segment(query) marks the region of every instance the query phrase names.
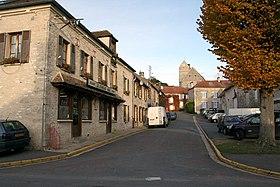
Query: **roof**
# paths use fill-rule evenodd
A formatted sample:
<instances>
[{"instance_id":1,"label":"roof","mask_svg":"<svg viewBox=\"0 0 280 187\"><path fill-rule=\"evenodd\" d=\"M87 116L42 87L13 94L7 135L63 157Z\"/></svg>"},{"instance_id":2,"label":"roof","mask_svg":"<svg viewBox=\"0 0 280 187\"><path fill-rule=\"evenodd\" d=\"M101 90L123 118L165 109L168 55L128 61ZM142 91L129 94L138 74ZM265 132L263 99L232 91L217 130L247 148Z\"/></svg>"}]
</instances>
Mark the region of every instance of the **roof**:
<instances>
[{"instance_id":1,"label":"roof","mask_svg":"<svg viewBox=\"0 0 280 187\"><path fill-rule=\"evenodd\" d=\"M121 102L125 102L117 93L113 93L109 92L106 90L96 88L92 88L88 86L87 87L87 83L83 81L70 76L71 75L66 74L62 72L58 72L53 78L51 82L52 85L54 86L61 87L59 86L70 88L77 90L80 90L84 92L87 92L94 95L98 97L104 98L110 100L121 103Z\"/></svg>"},{"instance_id":2,"label":"roof","mask_svg":"<svg viewBox=\"0 0 280 187\"><path fill-rule=\"evenodd\" d=\"M63 13L67 18L68 19L77 19L72 15L57 2L54 0L11 0L0 4L0 11L3 10L8 10L18 8L28 7L42 5L51 5L55 7ZM111 54L113 55L114 53L111 49L100 40L87 29L83 24L80 23L79 22L78 27L85 32L88 36L89 37L95 41L107 51Z\"/></svg>"},{"instance_id":3,"label":"roof","mask_svg":"<svg viewBox=\"0 0 280 187\"><path fill-rule=\"evenodd\" d=\"M188 89L184 87L174 86L164 86L162 90L165 94L169 93L176 94L186 94L188 90Z\"/></svg>"},{"instance_id":4,"label":"roof","mask_svg":"<svg viewBox=\"0 0 280 187\"><path fill-rule=\"evenodd\" d=\"M206 81L201 81L196 84L193 88L225 88L227 87L232 83L228 80L219 80L221 81L215 80L204 80Z\"/></svg>"},{"instance_id":5,"label":"roof","mask_svg":"<svg viewBox=\"0 0 280 187\"><path fill-rule=\"evenodd\" d=\"M114 34L112 34L107 30L104 30L100 31L95 31L91 33L98 38L107 37L111 37L117 42L119 41L112 35Z\"/></svg>"}]
</instances>

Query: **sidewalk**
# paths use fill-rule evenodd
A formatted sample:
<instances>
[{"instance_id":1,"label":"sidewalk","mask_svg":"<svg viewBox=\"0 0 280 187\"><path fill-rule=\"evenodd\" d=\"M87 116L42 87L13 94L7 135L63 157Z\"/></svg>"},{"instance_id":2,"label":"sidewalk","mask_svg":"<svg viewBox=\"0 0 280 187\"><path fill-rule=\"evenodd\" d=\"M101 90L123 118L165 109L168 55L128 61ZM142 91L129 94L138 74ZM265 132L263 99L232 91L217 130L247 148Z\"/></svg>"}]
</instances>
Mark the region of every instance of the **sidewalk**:
<instances>
[{"instance_id":1,"label":"sidewalk","mask_svg":"<svg viewBox=\"0 0 280 187\"><path fill-rule=\"evenodd\" d=\"M225 154L223 156L231 160L244 164L258 168L277 172L280 172L280 155L278 154ZM218 131L217 126L216 128L217 123L211 123L207 121L208 120L199 115L196 115L196 118L199 124L211 140L228 139L232 139L232 137L224 135L220 133L218 133Z\"/></svg>"},{"instance_id":2,"label":"sidewalk","mask_svg":"<svg viewBox=\"0 0 280 187\"><path fill-rule=\"evenodd\" d=\"M143 131L147 128L143 127L139 128L128 129L124 131L116 131L109 134L105 134L80 141L76 141L68 147L58 150L48 150L44 151L36 150L26 150L19 152L9 152L0 154L0 168L9 167L14 167L22 165L28 165L33 163L37 163L58 160L63 159L79 155L90 150L97 148L117 140Z\"/></svg>"}]
</instances>

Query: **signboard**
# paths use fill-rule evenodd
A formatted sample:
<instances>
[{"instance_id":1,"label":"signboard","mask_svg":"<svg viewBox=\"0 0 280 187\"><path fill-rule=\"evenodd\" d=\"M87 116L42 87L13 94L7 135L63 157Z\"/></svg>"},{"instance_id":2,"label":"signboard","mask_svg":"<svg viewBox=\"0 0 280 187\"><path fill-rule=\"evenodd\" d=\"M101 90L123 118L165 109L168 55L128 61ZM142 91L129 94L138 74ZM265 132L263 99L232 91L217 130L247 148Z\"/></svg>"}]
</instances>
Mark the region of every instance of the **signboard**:
<instances>
[{"instance_id":1,"label":"signboard","mask_svg":"<svg viewBox=\"0 0 280 187\"><path fill-rule=\"evenodd\" d=\"M112 94L116 94L116 91L113 89L103 85L97 82L90 79L87 79L87 84L90 88L91 87L107 92L108 92Z\"/></svg>"}]
</instances>

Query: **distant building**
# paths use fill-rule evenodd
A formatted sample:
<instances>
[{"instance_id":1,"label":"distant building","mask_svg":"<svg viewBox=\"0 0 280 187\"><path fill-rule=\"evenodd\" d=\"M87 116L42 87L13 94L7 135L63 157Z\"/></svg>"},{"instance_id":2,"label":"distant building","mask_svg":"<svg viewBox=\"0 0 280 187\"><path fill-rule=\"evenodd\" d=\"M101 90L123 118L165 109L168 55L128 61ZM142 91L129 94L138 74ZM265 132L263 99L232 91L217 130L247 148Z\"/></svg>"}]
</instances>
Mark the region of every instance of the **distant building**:
<instances>
[{"instance_id":1,"label":"distant building","mask_svg":"<svg viewBox=\"0 0 280 187\"><path fill-rule=\"evenodd\" d=\"M220 100L218 97L219 93L221 93L224 89L228 87L230 83L230 81L226 80L215 80L213 81L203 81L199 82L192 88L188 90L188 100L194 102L194 112L198 113L202 110L212 108L217 109L221 109L220 106Z\"/></svg>"},{"instance_id":2,"label":"distant building","mask_svg":"<svg viewBox=\"0 0 280 187\"><path fill-rule=\"evenodd\" d=\"M198 73L198 72L195 68L191 67L189 63L188 65L185 61L183 61L180 66L179 69L179 85L180 87L191 88L197 84L197 82L206 80Z\"/></svg>"},{"instance_id":3,"label":"distant building","mask_svg":"<svg viewBox=\"0 0 280 187\"><path fill-rule=\"evenodd\" d=\"M178 111L184 109L185 104L187 99L187 89L183 87L173 86L165 86L161 88L163 89L162 90L165 95L166 99L166 104L165 106L167 111Z\"/></svg>"}]
</instances>

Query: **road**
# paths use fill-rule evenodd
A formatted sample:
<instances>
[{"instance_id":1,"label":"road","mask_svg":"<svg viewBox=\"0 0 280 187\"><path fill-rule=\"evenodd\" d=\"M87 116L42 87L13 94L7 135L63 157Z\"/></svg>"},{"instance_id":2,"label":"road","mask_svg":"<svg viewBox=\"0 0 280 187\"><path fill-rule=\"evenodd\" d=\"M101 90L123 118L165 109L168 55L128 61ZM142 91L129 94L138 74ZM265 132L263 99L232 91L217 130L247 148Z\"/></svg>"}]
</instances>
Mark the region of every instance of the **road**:
<instances>
[{"instance_id":1,"label":"road","mask_svg":"<svg viewBox=\"0 0 280 187\"><path fill-rule=\"evenodd\" d=\"M0 170L0 186L99 186L186 186L230 186L234 187L239 186L271 186L280 186L280 181L235 170L216 163L210 158L203 142L195 126L191 115L180 113L177 120L173 122L168 128L156 128L150 129L144 132L121 140L77 157L65 160L17 168L4 169Z\"/></svg>"}]
</instances>

